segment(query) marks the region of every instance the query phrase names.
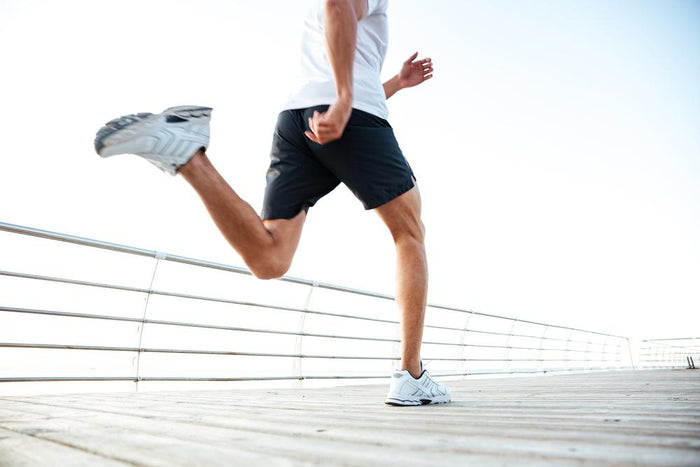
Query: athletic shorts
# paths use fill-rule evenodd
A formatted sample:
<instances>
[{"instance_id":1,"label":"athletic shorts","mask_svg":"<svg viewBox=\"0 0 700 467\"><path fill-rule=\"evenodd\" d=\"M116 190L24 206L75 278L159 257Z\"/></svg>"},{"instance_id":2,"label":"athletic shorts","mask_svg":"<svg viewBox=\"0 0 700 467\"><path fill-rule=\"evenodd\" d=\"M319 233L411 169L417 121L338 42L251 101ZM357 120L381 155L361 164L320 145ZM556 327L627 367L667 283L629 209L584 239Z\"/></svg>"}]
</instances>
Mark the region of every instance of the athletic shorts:
<instances>
[{"instance_id":1,"label":"athletic shorts","mask_svg":"<svg viewBox=\"0 0 700 467\"><path fill-rule=\"evenodd\" d=\"M304 109L284 110L279 115L272 142L270 166L266 175L266 187L261 218L266 219L293 218L303 210L307 212L311 206L341 183L345 184L362 203L365 209L374 209L408 191L415 185L415 178L411 168L404 157L388 121L361 110L354 109L341 139L322 145L312 142L303 133L309 129L308 122L314 111L325 112L329 106L323 105Z\"/></svg>"}]
</instances>

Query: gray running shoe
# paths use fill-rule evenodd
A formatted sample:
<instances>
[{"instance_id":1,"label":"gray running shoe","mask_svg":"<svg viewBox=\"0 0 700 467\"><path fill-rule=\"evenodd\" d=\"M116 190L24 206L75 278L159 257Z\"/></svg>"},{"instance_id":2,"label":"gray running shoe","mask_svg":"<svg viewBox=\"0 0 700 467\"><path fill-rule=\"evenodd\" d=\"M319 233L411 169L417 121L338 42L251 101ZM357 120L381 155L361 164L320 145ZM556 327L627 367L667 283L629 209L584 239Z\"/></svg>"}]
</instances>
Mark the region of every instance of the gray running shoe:
<instances>
[{"instance_id":1,"label":"gray running shoe","mask_svg":"<svg viewBox=\"0 0 700 467\"><path fill-rule=\"evenodd\" d=\"M205 149L209 146L211 108L200 106L180 106L168 108L159 114L143 113L128 115L110 121L98 131L95 140L95 149L98 155L105 157L121 154L134 154L139 155L170 175L176 175L178 168L187 163L200 147Z\"/></svg>"}]
</instances>

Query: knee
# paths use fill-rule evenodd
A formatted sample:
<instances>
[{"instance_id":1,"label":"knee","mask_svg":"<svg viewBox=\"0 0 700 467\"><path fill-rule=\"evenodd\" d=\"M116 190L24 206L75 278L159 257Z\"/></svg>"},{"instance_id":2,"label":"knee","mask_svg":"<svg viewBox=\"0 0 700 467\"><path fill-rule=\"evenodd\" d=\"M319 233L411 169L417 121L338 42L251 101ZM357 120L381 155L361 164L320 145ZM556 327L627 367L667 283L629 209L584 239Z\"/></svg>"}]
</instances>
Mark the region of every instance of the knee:
<instances>
[{"instance_id":1,"label":"knee","mask_svg":"<svg viewBox=\"0 0 700 467\"><path fill-rule=\"evenodd\" d=\"M290 266L289 262L275 261L266 261L253 264L249 264L249 269L256 278L263 280L275 279L284 275L288 270Z\"/></svg>"},{"instance_id":2,"label":"knee","mask_svg":"<svg viewBox=\"0 0 700 467\"><path fill-rule=\"evenodd\" d=\"M396 244L403 243L409 243L420 246L424 246L425 240L425 227L423 223L420 219L416 219L415 221L399 229L392 231L392 235Z\"/></svg>"}]
</instances>

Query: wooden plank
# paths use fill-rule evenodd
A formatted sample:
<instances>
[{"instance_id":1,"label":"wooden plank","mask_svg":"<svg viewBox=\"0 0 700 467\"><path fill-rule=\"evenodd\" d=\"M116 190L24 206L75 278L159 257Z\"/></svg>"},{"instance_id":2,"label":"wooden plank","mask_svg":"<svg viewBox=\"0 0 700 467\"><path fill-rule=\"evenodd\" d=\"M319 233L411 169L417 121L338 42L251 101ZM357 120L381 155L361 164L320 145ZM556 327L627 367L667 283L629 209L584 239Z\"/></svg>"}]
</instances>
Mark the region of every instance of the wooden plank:
<instances>
[{"instance_id":1,"label":"wooden plank","mask_svg":"<svg viewBox=\"0 0 700 467\"><path fill-rule=\"evenodd\" d=\"M167 426L160 421L137 420L152 427L147 430L138 430L139 423L120 424L118 416L105 419L102 413L82 414L78 417L53 417L50 411L45 412L46 416L37 419L29 413L26 420L22 420L24 411L17 411L13 421L0 421L0 428L14 432L32 432L35 438L62 445L74 447L79 446L84 450L98 454L107 459L117 459L132 465L226 465L223 459L235 459L243 465L258 465L287 466L291 465L289 461L272 455L258 455L223 444L212 443L210 438L200 436L200 443L192 441L192 427L185 427L186 431L182 437L174 439L167 435ZM101 465L98 461L93 461L92 465ZM227 438L227 443L233 439Z\"/></svg>"},{"instance_id":2,"label":"wooden plank","mask_svg":"<svg viewBox=\"0 0 700 467\"><path fill-rule=\"evenodd\" d=\"M0 427L0 467L32 467L53 465L69 467L89 467L93 466L116 467L128 466L133 464L121 462L115 459L106 458L100 455L86 451L81 447L74 447L42 439L38 436L40 428L29 428L22 432L18 432Z\"/></svg>"}]
</instances>

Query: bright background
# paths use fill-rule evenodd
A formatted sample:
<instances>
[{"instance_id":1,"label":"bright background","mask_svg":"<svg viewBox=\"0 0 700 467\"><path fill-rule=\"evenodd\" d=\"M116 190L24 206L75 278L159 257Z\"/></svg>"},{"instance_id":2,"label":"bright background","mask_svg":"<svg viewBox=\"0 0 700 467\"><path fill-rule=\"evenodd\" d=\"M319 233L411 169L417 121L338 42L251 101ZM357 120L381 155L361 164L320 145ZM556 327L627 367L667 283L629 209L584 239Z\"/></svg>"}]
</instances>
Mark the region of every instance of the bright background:
<instances>
[{"instance_id":1,"label":"bright background","mask_svg":"<svg viewBox=\"0 0 700 467\"><path fill-rule=\"evenodd\" d=\"M481 311L631 336L668 337L697 334L700 312L700 3L692 1L434 1L401 0L390 3L390 47L383 74L387 79L399 70L401 62L416 50L435 61L435 79L390 99L390 119L404 152L416 172L423 197L431 277L430 301ZM259 212L272 130L297 60L304 2L273 0L262 2L213 0L97 1L0 0L0 132L3 149L0 189L1 221L238 265L244 264L219 234L185 181L168 177L133 155L101 161L91 143L99 126L116 116L186 104L214 106L210 155L222 174ZM341 187L313 207L290 275L388 293L393 292L394 254L390 237L378 219Z\"/></svg>"}]
</instances>

